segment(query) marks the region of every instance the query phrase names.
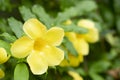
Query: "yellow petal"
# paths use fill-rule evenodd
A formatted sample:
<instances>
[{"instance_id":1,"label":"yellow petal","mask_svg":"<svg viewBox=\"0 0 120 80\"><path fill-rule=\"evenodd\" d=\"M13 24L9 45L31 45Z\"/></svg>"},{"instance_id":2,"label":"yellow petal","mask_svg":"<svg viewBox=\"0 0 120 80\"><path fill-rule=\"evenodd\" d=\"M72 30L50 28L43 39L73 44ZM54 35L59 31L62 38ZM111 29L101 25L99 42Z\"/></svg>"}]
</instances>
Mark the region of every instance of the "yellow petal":
<instances>
[{"instance_id":1,"label":"yellow petal","mask_svg":"<svg viewBox=\"0 0 120 80\"><path fill-rule=\"evenodd\" d=\"M65 34L71 42L76 42L77 39L76 34L77 33L71 32L66 32Z\"/></svg>"},{"instance_id":2,"label":"yellow petal","mask_svg":"<svg viewBox=\"0 0 120 80\"><path fill-rule=\"evenodd\" d=\"M41 51L44 47L48 45L46 41L47 40L45 40L41 38L37 38L36 40L35 38L34 46L34 50L39 51Z\"/></svg>"},{"instance_id":3,"label":"yellow petal","mask_svg":"<svg viewBox=\"0 0 120 80\"><path fill-rule=\"evenodd\" d=\"M50 46L46 46L42 51L44 53L44 57L47 61L49 66L52 66L59 65L64 58L64 53L61 49L54 47Z\"/></svg>"},{"instance_id":4,"label":"yellow petal","mask_svg":"<svg viewBox=\"0 0 120 80\"><path fill-rule=\"evenodd\" d=\"M83 56L81 55L79 55L76 57L72 55L69 56L70 65L74 67L80 66L79 65L83 60Z\"/></svg>"},{"instance_id":5,"label":"yellow petal","mask_svg":"<svg viewBox=\"0 0 120 80\"><path fill-rule=\"evenodd\" d=\"M78 26L83 27L89 29L96 27L95 26L94 22L90 20L86 19L82 19L78 21Z\"/></svg>"},{"instance_id":6,"label":"yellow petal","mask_svg":"<svg viewBox=\"0 0 120 80\"><path fill-rule=\"evenodd\" d=\"M65 25L70 25L72 22L70 19L64 22Z\"/></svg>"},{"instance_id":7,"label":"yellow petal","mask_svg":"<svg viewBox=\"0 0 120 80\"><path fill-rule=\"evenodd\" d=\"M78 38L78 43L73 45L75 46L75 48L79 54L86 55L88 55L89 51L89 45L84 39L80 38Z\"/></svg>"},{"instance_id":8,"label":"yellow petal","mask_svg":"<svg viewBox=\"0 0 120 80\"><path fill-rule=\"evenodd\" d=\"M65 60L65 59L61 62L60 66L65 67L66 66L70 66L75 67L79 66L80 63L83 62L83 56L82 55L78 55L77 57L72 55L68 55L69 59L69 61Z\"/></svg>"},{"instance_id":9,"label":"yellow petal","mask_svg":"<svg viewBox=\"0 0 120 80\"><path fill-rule=\"evenodd\" d=\"M56 46L60 45L63 39L64 35L64 30L62 28L54 27L47 31L47 33L45 34L46 35L42 37L46 40L46 41L52 45Z\"/></svg>"},{"instance_id":10,"label":"yellow petal","mask_svg":"<svg viewBox=\"0 0 120 80\"><path fill-rule=\"evenodd\" d=\"M10 57L9 55L8 57L6 50L4 48L0 48L0 64L2 64L6 62Z\"/></svg>"},{"instance_id":11,"label":"yellow petal","mask_svg":"<svg viewBox=\"0 0 120 80\"><path fill-rule=\"evenodd\" d=\"M11 52L14 57L19 58L23 58L27 56L28 56L28 55L33 48L34 41L29 38L30 37L25 36L23 37L22 37L14 42L11 47Z\"/></svg>"},{"instance_id":12,"label":"yellow petal","mask_svg":"<svg viewBox=\"0 0 120 80\"><path fill-rule=\"evenodd\" d=\"M41 55L41 54L35 51L34 53L34 51L27 57L27 61L33 74L38 75L44 74L47 70L48 69L48 65L46 61Z\"/></svg>"},{"instance_id":13,"label":"yellow petal","mask_svg":"<svg viewBox=\"0 0 120 80\"><path fill-rule=\"evenodd\" d=\"M0 70L0 79L2 79L5 75L4 71L1 69Z\"/></svg>"},{"instance_id":14,"label":"yellow petal","mask_svg":"<svg viewBox=\"0 0 120 80\"><path fill-rule=\"evenodd\" d=\"M70 62L69 64L68 60L64 59L60 64L59 66L63 67L70 66Z\"/></svg>"},{"instance_id":15,"label":"yellow petal","mask_svg":"<svg viewBox=\"0 0 120 80\"><path fill-rule=\"evenodd\" d=\"M79 35L82 36L87 42L94 43L98 41L99 39L99 33L97 29L95 28L91 29L89 29L89 32L85 34L84 34Z\"/></svg>"},{"instance_id":16,"label":"yellow petal","mask_svg":"<svg viewBox=\"0 0 120 80\"><path fill-rule=\"evenodd\" d=\"M72 71L68 71L68 74L73 77L73 80L83 80L83 78L76 72Z\"/></svg>"},{"instance_id":17,"label":"yellow petal","mask_svg":"<svg viewBox=\"0 0 120 80\"><path fill-rule=\"evenodd\" d=\"M73 45L79 54L86 55L89 53L89 44L82 38L84 37L78 36L80 37L76 36L79 35L74 33L74 32L70 32L66 33L66 35L68 38L73 44Z\"/></svg>"},{"instance_id":18,"label":"yellow petal","mask_svg":"<svg viewBox=\"0 0 120 80\"><path fill-rule=\"evenodd\" d=\"M38 20L33 18L34 19L30 19L25 22L23 26L23 29L26 34L33 39L39 38L40 37L46 32L46 28L45 25L44 25L39 21Z\"/></svg>"},{"instance_id":19,"label":"yellow petal","mask_svg":"<svg viewBox=\"0 0 120 80\"><path fill-rule=\"evenodd\" d=\"M88 29L88 33L84 34L81 34L80 37L82 36L87 42L93 43L98 41L99 39L99 32L97 28L95 28L95 26L94 22L91 22L93 21L82 19L84 20L80 20L78 23L78 26L83 27L87 29Z\"/></svg>"}]
</instances>

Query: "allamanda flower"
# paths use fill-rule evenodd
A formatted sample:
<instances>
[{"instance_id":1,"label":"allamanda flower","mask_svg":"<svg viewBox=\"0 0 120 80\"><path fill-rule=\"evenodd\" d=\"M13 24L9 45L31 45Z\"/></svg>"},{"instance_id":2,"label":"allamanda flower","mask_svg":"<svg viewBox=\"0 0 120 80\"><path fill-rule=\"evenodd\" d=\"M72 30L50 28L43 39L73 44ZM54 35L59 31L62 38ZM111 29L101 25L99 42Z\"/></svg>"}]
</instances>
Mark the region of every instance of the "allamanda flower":
<instances>
[{"instance_id":1,"label":"allamanda flower","mask_svg":"<svg viewBox=\"0 0 120 80\"><path fill-rule=\"evenodd\" d=\"M81 37L79 37L77 36L81 34L77 34L73 32L69 32L67 33L66 34L66 35L68 38L72 43L78 53L78 54L87 55L89 52L89 45L85 39Z\"/></svg>"},{"instance_id":2,"label":"allamanda flower","mask_svg":"<svg viewBox=\"0 0 120 80\"><path fill-rule=\"evenodd\" d=\"M79 34L72 32L67 32L66 35L73 44L75 48L79 54L88 55L89 51L89 46L88 42L93 43L98 41L99 39L99 32L97 28L95 27L95 23L93 21L86 19L82 19L78 21L78 25L79 27L83 27L89 30L88 31L88 32L84 34ZM70 25L70 21L67 22L68 23L69 22Z\"/></svg>"},{"instance_id":3,"label":"allamanda flower","mask_svg":"<svg viewBox=\"0 0 120 80\"><path fill-rule=\"evenodd\" d=\"M88 55L89 51L89 46L88 42L93 43L98 41L99 39L99 33L97 29L96 27L95 29L95 25L94 22L91 21L87 19L83 19L78 21L78 25L79 27L83 27L87 29L88 29L88 33L84 34L78 34L74 32L66 32L66 34L65 34L72 43L78 53L78 57L77 57L73 55L68 54L70 55L68 55L69 59L69 61L68 61L64 59L61 64L61 66L78 66L80 62L83 62L83 57L84 55ZM73 22L70 20L68 20L64 23L67 25L71 24Z\"/></svg>"},{"instance_id":4,"label":"allamanda flower","mask_svg":"<svg viewBox=\"0 0 120 80\"><path fill-rule=\"evenodd\" d=\"M82 36L87 42L94 43L98 41L99 39L99 32L97 28L95 27L95 23L93 21L86 19L82 19L78 21L78 26L83 27L87 29L88 29L88 33L84 34L77 35L81 38Z\"/></svg>"},{"instance_id":5,"label":"allamanda flower","mask_svg":"<svg viewBox=\"0 0 120 80\"><path fill-rule=\"evenodd\" d=\"M71 54L68 54L69 60L64 59L61 63L60 66L65 67L66 66L70 66L74 67L78 66L82 61L83 63L83 55L79 54L77 57Z\"/></svg>"},{"instance_id":6,"label":"allamanda flower","mask_svg":"<svg viewBox=\"0 0 120 80\"><path fill-rule=\"evenodd\" d=\"M2 64L6 62L7 62L10 57L10 55L8 55L6 50L2 47L0 47L0 64ZM4 71L0 68L0 79L2 79L5 75Z\"/></svg>"},{"instance_id":7,"label":"allamanda flower","mask_svg":"<svg viewBox=\"0 0 120 80\"><path fill-rule=\"evenodd\" d=\"M42 74L46 72L48 68L48 66L52 66L59 65L60 63L64 58L64 52L60 49L56 47L60 45L63 39L64 35L64 30L60 28L56 27L52 27L51 29L47 30L45 26L46 25L44 25L36 19L30 19L24 23L23 28L23 29L26 34L26 36L24 36L15 41L12 45L11 50L13 56L17 58L23 58L27 57L27 62L29 65L32 72L37 75Z\"/></svg>"},{"instance_id":8,"label":"allamanda flower","mask_svg":"<svg viewBox=\"0 0 120 80\"><path fill-rule=\"evenodd\" d=\"M85 40L80 38L79 40L74 32L67 32L66 35L68 38L72 43L78 53L78 56L75 56L69 53L68 56L69 60L64 59L61 63L60 66L64 66L62 67L67 66L71 66L75 67L78 66L82 61L83 63L83 59L84 57L83 56L87 54L88 54L89 49L89 45L88 44Z\"/></svg>"},{"instance_id":9,"label":"allamanda flower","mask_svg":"<svg viewBox=\"0 0 120 80\"><path fill-rule=\"evenodd\" d=\"M10 55L8 55L5 49L1 47L0 50L0 64L2 64L6 62L10 57Z\"/></svg>"},{"instance_id":10,"label":"allamanda flower","mask_svg":"<svg viewBox=\"0 0 120 80\"><path fill-rule=\"evenodd\" d=\"M72 43L78 53L78 56L77 57L71 54L68 54L68 56L69 60L64 59L61 63L60 66L64 67L65 66L71 66L75 67L78 66L82 61L83 63L83 59L84 57L83 56L88 54L89 48L89 46L87 42L82 38L78 38L77 35L79 35L74 32L66 32L65 35ZM73 22L71 20L67 20L65 23L65 25L69 25Z\"/></svg>"}]
</instances>

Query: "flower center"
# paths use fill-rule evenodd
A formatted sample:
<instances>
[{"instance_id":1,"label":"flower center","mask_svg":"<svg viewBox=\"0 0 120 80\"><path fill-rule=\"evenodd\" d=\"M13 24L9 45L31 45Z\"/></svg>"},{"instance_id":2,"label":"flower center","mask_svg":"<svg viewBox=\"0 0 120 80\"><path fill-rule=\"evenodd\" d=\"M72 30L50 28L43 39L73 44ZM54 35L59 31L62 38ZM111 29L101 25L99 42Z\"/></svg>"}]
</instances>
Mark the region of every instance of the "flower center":
<instances>
[{"instance_id":1,"label":"flower center","mask_svg":"<svg viewBox=\"0 0 120 80\"><path fill-rule=\"evenodd\" d=\"M38 51L42 50L46 45L47 47L47 43L44 39L38 38L35 40L34 46L34 50Z\"/></svg>"}]
</instances>

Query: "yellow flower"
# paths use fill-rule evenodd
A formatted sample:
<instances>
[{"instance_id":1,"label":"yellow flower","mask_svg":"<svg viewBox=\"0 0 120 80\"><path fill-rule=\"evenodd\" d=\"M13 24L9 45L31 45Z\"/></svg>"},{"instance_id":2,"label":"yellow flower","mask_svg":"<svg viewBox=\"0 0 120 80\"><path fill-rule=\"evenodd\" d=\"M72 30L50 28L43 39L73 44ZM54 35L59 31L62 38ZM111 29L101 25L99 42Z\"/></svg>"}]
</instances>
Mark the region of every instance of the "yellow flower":
<instances>
[{"instance_id":1,"label":"yellow flower","mask_svg":"<svg viewBox=\"0 0 120 80\"><path fill-rule=\"evenodd\" d=\"M67 37L72 43L74 47L78 53L78 56L77 57L73 55L69 54L68 55L69 61L65 59L61 62L60 66L64 67L65 66L71 66L76 67L77 66L82 62L83 62L84 55L88 55L89 51L89 45L83 37L79 37L77 36L81 34L77 34L74 32L67 32L66 31L65 36L67 36ZM73 22L70 20L68 20L64 23L67 25L71 24Z\"/></svg>"},{"instance_id":2,"label":"yellow flower","mask_svg":"<svg viewBox=\"0 0 120 80\"><path fill-rule=\"evenodd\" d=\"M44 25L36 19L30 19L24 23L23 28L23 29L27 36L24 36L17 40L12 44L11 51L13 56L17 58L23 58L27 57L27 62L29 65L32 72L37 75L42 74L46 72L48 68L48 66L52 66L59 65L60 63L64 58L64 52L60 49L56 47L60 45L63 39L64 35L64 30L60 28L56 27L52 27L51 29L47 30L45 26L46 25Z\"/></svg>"},{"instance_id":3,"label":"yellow flower","mask_svg":"<svg viewBox=\"0 0 120 80\"><path fill-rule=\"evenodd\" d=\"M71 54L68 55L69 59L69 60L64 59L61 63L60 66L64 67L67 66L71 66L75 67L78 66L82 61L83 63L83 55L80 55L80 53L77 57Z\"/></svg>"},{"instance_id":4,"label":"yellow flower","mask_svg":"<svg viewBox=\"0 0 120 80\"><path fill-rule=\"evenodd\" d=\"M0 48L0 64L2 64L6 62L10 57L10 55L7 55L7 53L5 49L4 48Z\"/></svg>"},{"instance_id":5,"label":"yellow flower","mask_svg":"<svg viewBox=\"0 0 120 80\"><path fill-rule=\"evenodd\" d=\"M93 21L85 19L80 20L78 22L78 26L83 27L87 29L88 29L88 33L84 34L79 34L78 37L82 37L88 42L93 43L98 41L99 39L99 32L97 28L95 28L95 23Z\"/></svg>"},{"instance_id":6,"label":"yellow flower","mask_svg":"<svg viewBox=\"0 0 120 80\"><path fill-rule=\"evenodd\" d=\"M72 22L70 19L64 22L65 25L70 25Z\"/></svg>"},{"instance_id":7,"label":"yellow flower","mask_svg":"<svg viewBox=\"0 0 120 80\"><path fill-rule=\"evenodd\" d=\"M81 37L77 37L77 34L73 32L69 32L67 33L66 34L66 35L68 38L72 43L78 53L79 54L84 55L88 55L89 51L89 45L85 40L85 39Z\"/></svg>"},{"instance_id":8,"label":"yellow flower","mask_svg":"<svg viewBox=\"0 0 120 80\"><path fill-rule=\"evenodd\" d=\"M77 73L73 71L68 71L68 74L73 77L73 80L83 80L83 78Z\"/></svg>"},{"instance_id":9,"label":"yellow flower","mask_svg":"<svg viewBox=\"0 0 120 80\"><path fill-rule=\"evenodd\" d=\"M0 70L0 79L2 79L5 75L4 71L1 69Z\"/></svg>"},{"instance_id":10,"label":"yellow flower","mask_svg":"<svg viewBox=\"0 0 120 80\"><path fill-rule=\"evenodd\" d=\"M65 59L61 62L60 66L64 67L65 66L71 66L75 67L78 66L82 61L83 63L83 59L84 57L83 56L88 54L89 50L89 46L87 42L82 38L78 38L76 35L76 33L72 32L67 32L66 35L68 38L72 43L78 53L78 56L77 57L73 55L69 54L68 55L69 61Z\"/></svg>"}]
</instances>

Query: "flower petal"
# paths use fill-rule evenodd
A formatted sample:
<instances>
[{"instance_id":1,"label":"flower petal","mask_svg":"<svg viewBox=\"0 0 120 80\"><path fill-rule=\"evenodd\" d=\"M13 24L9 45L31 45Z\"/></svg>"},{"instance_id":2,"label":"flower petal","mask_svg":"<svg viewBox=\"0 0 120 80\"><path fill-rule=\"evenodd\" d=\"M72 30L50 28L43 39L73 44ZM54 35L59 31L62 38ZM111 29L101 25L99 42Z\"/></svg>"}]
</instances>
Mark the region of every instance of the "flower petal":
<instances>
[{"instance_id":1,"label":"flower petal","mask_svg":"<svg viewBox=\"0 0 120 80\"><path fill-rule=\"evenodd\" d=\"M95 25L93 21L86 19L82 19L78 21L78 26L83 27L88 29L96 27L95 26Z\"/></svg>"},{"instance_id":2,"label":"flower petal","mask_svg":"<svg viewBox=\"0 0 120 80\"><path fill-rule=\"evenodd\" d=\"M46 61L38 52L34 51L27 57L27 61L33 74L40 75L46 72L48 68L48 65Z\"/></svg>"},{"instance_id":3,"label":"flower petal","mask_svg":"<svg viewBox=\"0 0 120 80\"><path fill-rule=\"evenodd\" d=\"M90 31L86 34L83 34L83 38L88 42L93 43L97 42L99 39L99 33L97 29L95 28L91 29L88 30Z\"/></svg>"},{"instance_id":4,"label":"flower petal","mask_svg":"<svg viewBox=\"0 0 120 80\"><path fill-rule=\"evenodd\" d=\"M75 67L79 66L79 65L83 60L83 56L81 55L76 56L78 57L71 55L69 57L70 65Z\"/></svg>"},{"instance_id":5,"label":"flower petal","mask_svg":"<svg viewBox=\"0 0 120 80\"><path fill-rule=\"evenodd\" d=\"M22 37L14 42L11 47L11 51L13 56L17 58L23 58L27 56L28 56L28 55L33 48L34 41L29 38L30 37L25 36L23 37Z\"/></svg>"},{"instance_id":6,"label":"flower petal","mask_svg":"<svg viewBox=\"0 0 120 80\"><path fill-rule=\"evenodd\" d=\"M88 33L84 34L81 34L80 37L82 36L85 40L91 43L97 42L99 39L99 32L97 28L95 27L95 23L93 21L85 19L78 21L78 26L83 27L87 29L88 29Z\"/></svg>"},{"instance_id":7,"label":"flower petal","mask_svg":"<svg viewBox=\"0 0 120 80\"><path fill-rule=\"evenodd\" d=\"M79 54L86 55L88 55L89 51L89 45L84 39L80 38L78 38L78 43L73 45L75 46L75 48Z\"/></svg>"},{"instance_id":8,"label":"flower petal","mask_svg":"<svg viewBox=\"0 0 120 80\"><path fill-rule=\"evenodd\" d=\"M51 46L46 46L46 48L43 48L45 49L41 51L44 53L44 57L47 61L49 66L52 66L59 65L64 58L64 53L61 49Z\"/></svg>"},{"instance_id":9,"label":"flower petal","mask_svg":"<svg viewBox=\"0 0 120 80\"><path fill-rule=\"evenodd\" d=\"M81 55L81 54L77 56L77 57L69 54L68 57L69 57L69 61L64 59L61 63L60 66L64 67L67 66L71 66L75 67L79 66L80 63L83 62L83 55Z\"/></svg>"},{"instance_id":10,"label":"flower petal","mask_svg":"<svg viewBox=\"0 0 120 80\"><path fill-rule=\"evenodd\" d=\"M0 64L2 64L6 62L10 57L11 56L7 56L7 53L5 49L4 48L0 48Z\"/></svg>"},{"instance_id":11,"label":"flower petal","mask_svg":"<svg viewBox=\"0 0 120 80\"><path fill-rule=\"evenodd\" d=\"M72 32L66 32L65 34L71 42L75 42L77 40L76 33Z\"/></svg>"},{"instance_id":12,"label":"flower petal","mask_svg":"<svg viewBox=\"0 0 120 80\"><path fill-rule=\"evenodd\" d=\"M65 25L69 25L73 23L72 22L70 19L64 22Z\"/></svg>"},{"instance_id":13,"label":"flower petal","mask_svg":"<svg viewBox=\"0 0 120 80\"><path fill-rule=\"evenodd\" d=\"M72 76L74 79L75 80L83 80L83 78L76 72L72 71L68 71L68 74Z\"/></svg>"},{"instance_id":14,"label":"flower petal","mask_svg":"<svg viewBox=\"0 0 120 80\"><path fill-rule=\"evenodd\" d=\"M39 38L40 37L46 32L46 28L45 25L44 25L39 21L38 20L33 18L34 19L30 19L24 23L23 28L24 32L30 37L33 39Z\"/></svg>"},{"instance_id":15,"label":"flower petal","mask_svg":"<svg viewBox=\"0 0 120 80\"><path fill-rule=\"evenodd\" d=\"M47 32L43 38L46 40L48 40L46 41L52 45L56 46L60 45L63 39L64 35L64 30L62 28L54 27L49 30Z\"/></svg>"}]
</instances>

